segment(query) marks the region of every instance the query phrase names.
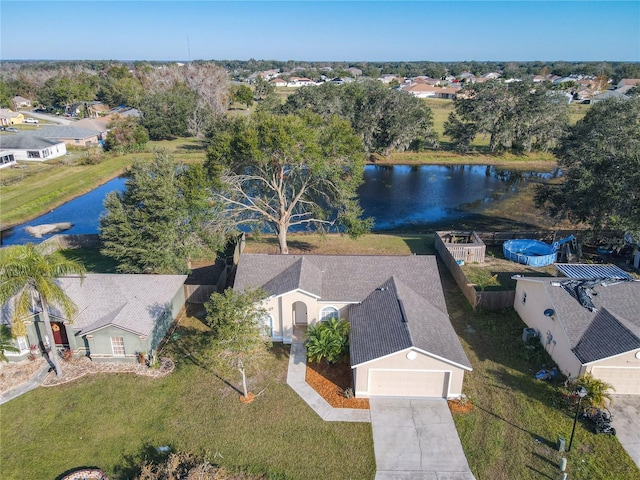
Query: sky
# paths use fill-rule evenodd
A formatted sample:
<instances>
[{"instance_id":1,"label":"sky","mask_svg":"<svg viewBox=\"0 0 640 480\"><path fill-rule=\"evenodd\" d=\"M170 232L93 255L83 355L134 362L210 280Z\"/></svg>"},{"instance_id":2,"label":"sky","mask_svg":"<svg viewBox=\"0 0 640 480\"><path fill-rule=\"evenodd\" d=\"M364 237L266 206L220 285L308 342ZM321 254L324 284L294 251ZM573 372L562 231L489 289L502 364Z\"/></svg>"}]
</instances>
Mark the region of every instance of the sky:
<instances>
[{"instance_id":1,"label":"sky","mask_svg":"<svg viewBox=\"0 0 640 480\"><path fill-rule=\"evenodd\" d=\"M640 61L640 1L517 1L349 1L179 1L175 0L119 1L82 0L62 1L0 0L0 60L147 60L152 61L237 60L360 61L556 61Z\"/></svg>"}]
</instances>

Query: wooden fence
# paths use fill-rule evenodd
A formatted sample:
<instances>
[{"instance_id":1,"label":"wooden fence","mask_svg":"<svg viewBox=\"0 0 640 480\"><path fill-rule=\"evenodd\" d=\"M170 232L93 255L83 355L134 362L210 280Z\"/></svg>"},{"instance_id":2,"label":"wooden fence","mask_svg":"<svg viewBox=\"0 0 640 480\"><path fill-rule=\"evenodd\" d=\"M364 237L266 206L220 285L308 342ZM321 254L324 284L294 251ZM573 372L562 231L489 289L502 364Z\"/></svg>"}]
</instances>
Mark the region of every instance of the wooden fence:
<instances>
[{"instance_id":1,"label":"wooden fence","mask_svg":"<svg viewBox=\"0 0 640 480\"><path fill-rule=\"evenodd\" d=\"M460 260L469 263L481 263L485 261L486 246L475 232L445 231L438 231L436 234L436 242L440 242L444 244L445 248L449 251L455 260ZM458 240L466 240L459 243Z\"/></svg>"},{"instance_id":2,"label":"wooden fence","mask_svg":"<svg viewBox=\"0 0 640 480\"><path fill-rule=\"evenodd\" d=\"M475 289L474 284L469 281L461 267L456 260L443 241L436 234L435 241L436 251L449 270L461 291L474 310L480 308L490 310L500 310L504 308L512 307L515 299L515 290L499 291L491 291L479 292Z\"/></svg>"}]
</instances>

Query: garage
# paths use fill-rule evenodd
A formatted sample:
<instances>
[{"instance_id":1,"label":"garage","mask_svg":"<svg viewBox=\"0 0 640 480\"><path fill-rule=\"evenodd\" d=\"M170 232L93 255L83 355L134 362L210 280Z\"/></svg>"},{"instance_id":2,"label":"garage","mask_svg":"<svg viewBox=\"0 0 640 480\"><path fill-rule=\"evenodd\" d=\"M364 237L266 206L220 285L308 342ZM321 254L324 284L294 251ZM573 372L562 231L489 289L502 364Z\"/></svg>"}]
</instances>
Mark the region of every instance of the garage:
<instances>
[{"instance_id":1,"label":"garage","mask_svg":"<svg viewBox=\"0 0 640 480\"><path fill-rule=\"evenodd\" d=\"M594 366L591 373L597 378L614 386L615 390L614 394L627 395L640 395L640 368L635 368L631 367L627 368L623 367L602 367Z\"/></svg>"},{"instance_id":2,"label":"garage","mask_svg":"<svg viewBox=\"0 0 640 480\"><path fill-rule=\"evenodd\" d=\"M450 372L444 371L422 370L371 369L369 371L369 394L372 396L392 396L415 397L430 397L447 398L449 389Z\"/></svg>"}]
</instances>

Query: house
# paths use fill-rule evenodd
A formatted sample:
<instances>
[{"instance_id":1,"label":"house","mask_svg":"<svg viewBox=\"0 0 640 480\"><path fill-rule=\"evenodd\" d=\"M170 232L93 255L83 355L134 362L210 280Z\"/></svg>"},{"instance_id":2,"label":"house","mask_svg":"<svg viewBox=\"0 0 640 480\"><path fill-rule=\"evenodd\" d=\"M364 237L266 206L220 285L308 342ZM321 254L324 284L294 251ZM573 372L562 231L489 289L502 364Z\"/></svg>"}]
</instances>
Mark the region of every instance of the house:
<instances>
[{"instance_id":1,"label":"house","mask_svg":"<svg viewBox=\"0 0 640 480\"><path fill-rule=\"evenodd\" d=\"M300 87L304 86L315 85L315 84L311 79L303 77L290 77L289 82L285 85L288 87Z\"/></svg>"},{"instance_id":2,"label":"house","mask_svg":"<svg viewBox=\"0 0 640 480\"><path fill-rule=\"evenodd\" d=\"M632 87L639 85L640 85L640 79L630 79L626 78L628 79L621 79L617 85L617 88L621 88L629 86Z\"/></svg>"},{"instance_id":3,"label":"house","mask_svg":"<svg viewBox=\"0 0 640 480\"><path fill-rule=\"evenodd\" d=\"M0 136L0 148L4 154L11 154L16 162L17 160L28 161L37 161L44 162L44 161L64 156L67 152L65 143L61 141L52 140L33 135L29 135L24 132L17 135L5 136L7 135Z\"/></svg>"},{"instance_id":4,"label":"house","mask_svg":"<svg viewBox=\"0 0 640 480\"><path fill-rule=\"evenodd\" d=\"M435 256L352 256L324 255L241 255L236 273L234 288L241 291L247 288L262 288L269 295L263 304L268 312L265 323L274 341L293 343L293 331L332 318L342 318L351 322L350 359L354 377L355 393L357 397L388 396L419 397L459 397L462 393L464 373L473 369L449 320Z\"/></svg>"},{"instance_id":5,"label":"house","mask_svg":"<svg viewBox=\"0 0 640 480\"><path fill-rule=\"evenodd\" d=\"M350 67L346 69L353 77L357 77L362 76L363 73L361 69L354 67Z\"/></svg>"},{"instance_id":6,"label":"house","mask_svg":"<svg viewBox=\"0 0 640 480\"><path fill-rule=\"evenodd\" d=\"M553 277L549 278L523 277L517 278L514 307L525 324L536 332L542 344L564 374L573 379L589 372L595 377L614 386L616 394L640 395L640 282L617 278L595 278L591 275L582 275L589 278L569 278Z\"/></svg>"},{"instance_id":7,"label":"house","mask_svg":"<svg viewBox=\"0 0 640 480\"><path fill-rule=\"evenodd\" d=\"M73 123L73 126L77 128L81 128L93 131L98 132L98 139L104 141L108 132L108 125L115 117L90 118L86 118Z\"/></svg>"},{"instance_id":8,"label":"house","mask_svg":"<svg viewBox=\"0 0 640 480\"><path fill-rule=\"evenodd\" d=\"M68 145L75 146L85 146L98 145L101 138L101 131L85 128L78 127L73 124L71 125L56 125L44 126L37 130L24 132L25 135L32 135L52 140L62 141Z\"/></svg>"},{"instance_id":9,"label":"house","mask_svg":"<svg viewBox=\"0 0 640 480\"><path fill-rule=\"evenodd\" d=\"M32 105L31 104L30 100L24 97L20 96L16 96L12 98L12 103L16 109L24 108L28 108Z\"/></svg>"},{"instance_id":10,"label":"house","mask_svg":"<svg viewBox=\"0 0 640 480\"><path fill-rule=\"evenodd\" d=\"M4 126L22 124L24 123L24 115L19 112L15 112L11 110L3 107L0 111L0 125Z\"/></svg>"},{"instance_id":11,"label":"house","mask_svg":"<svg viewBox=\"0 0 640 480\"><path fill-rule=\"evenodd\" d=\"M7 359L16 361L24 359L29 355L32 345L50 346L52 342L56 349L69 348L79 355L85 355L96 361L135 361L139 352L154 351L185 304L185 297L183 285L187 277L183 275L153 275L87 274L82 282L79 276L62 277L58 279L59 284L77 307L77 316L73 319L65 318L57 307L50 305L49 312L54 339L48 338L39 313L35 312L26 321L27 337L17 337L16 343L20 353L6 352ZM2 311L2 323L10 325L11 307L6 304Z\"/></svg>"},{"instance_id":12,"label":"house","mask_svg":"<svg viewBox=\"0 0 640 480\"><path fill-rule=\"evenodd\" d=\"M384 83L387 84L393 83L391 82L395 81L401 84L404 82L404 78L400 76L393 74L382 74L378 79Z\"/></svg>"},{"instance_id":13,"label":"house","mask_svg":"<svg viewBox=\"0 0 640 480\"><path fill-rule=\"evenodd\" d=\"M285 87L287 86L287 82L283 79L279 78L275 78L271 80L268 82L277 87Z\"/></svg>"}]
</instances>

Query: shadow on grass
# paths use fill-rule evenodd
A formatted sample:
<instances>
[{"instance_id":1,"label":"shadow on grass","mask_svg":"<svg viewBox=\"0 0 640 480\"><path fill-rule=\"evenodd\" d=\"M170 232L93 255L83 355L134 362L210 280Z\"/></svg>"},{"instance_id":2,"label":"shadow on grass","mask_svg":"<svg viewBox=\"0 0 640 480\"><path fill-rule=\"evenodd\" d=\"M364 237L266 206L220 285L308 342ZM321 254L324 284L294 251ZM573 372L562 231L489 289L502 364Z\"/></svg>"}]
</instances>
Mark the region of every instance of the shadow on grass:
<instances>
[{"instance_id":1,"label":"shadow on grass","mask_svg":"<svg viewBox=\"0 0 640 480\"><path fill-rule=\"evenodd\" d=\"M477 403L475 400L473 403L474 408L476 408L489 415L529 435L536 441L551 448L555 448L556 443L548 439L543 438L534 432L531 431L514 423Z\"/></svg>"},{"instance_id":2,"label":"shadow on grass","mask_svg":"<svg viewBox=\"0 0 640 480\"><path fill-rule=\"evenodd\" d=\"M529 465L527 465L526 468L527 468L533 472L534 472L542 477L546 478L550 480L554 480L557 478L561 478L559 477L555 477L542 472L541 472L535 468Z\"/></svg>"},{"instance_id":3,"label":"shadow on grass","mask_svg":"<svg viewBox=\"0 0 640 480\"><path fill-rule=\"evenodd\" d=\"M137 453L124 456L123 464L114 466L114 478L120 480L127 480L133 478L137 478L140 474L143 465L148 464L157 465L166 460L173 449L170 445L162 445L164 447L169 447L167 452L157 450L161 445L154 446L145 442Z\"/></svg>"}]
</instances>

